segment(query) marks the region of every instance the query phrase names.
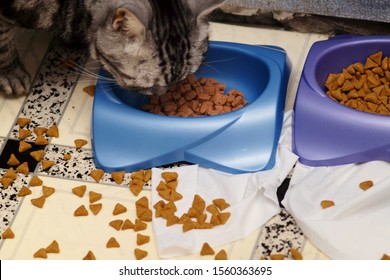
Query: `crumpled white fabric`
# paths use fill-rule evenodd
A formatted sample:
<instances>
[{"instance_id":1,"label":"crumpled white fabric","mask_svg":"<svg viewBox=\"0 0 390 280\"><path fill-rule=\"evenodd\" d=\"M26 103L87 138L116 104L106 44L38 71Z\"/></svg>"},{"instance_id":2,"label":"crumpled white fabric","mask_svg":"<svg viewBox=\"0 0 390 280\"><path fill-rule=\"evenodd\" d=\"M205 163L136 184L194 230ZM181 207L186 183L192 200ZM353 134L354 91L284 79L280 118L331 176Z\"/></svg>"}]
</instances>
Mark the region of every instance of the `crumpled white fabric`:
<instances>
[{"instance_id":1,"label":"crumpled white fabric","mask_svg":"<svg viewBox=\"0 0 390 280\"><path fill-rule=\"evenodd\" d=\"M373 161L362 164L353 164L329 167L309 167L299 163L295 167L290 186L282 203L288 211L294 218L306 236L320 249L331 258L352 260L356 259L373 260L378 260L385 254L390 254L390 163L382 161ZM372 180L375 186L365 191L359 188L360 181ZM320 205L321 200L331 200L335 202L335 206L323 210Z\"/></svg>"},{"instance_id":2,"label":"crumpled white fabric","mask_svg":"<svg viewBox=\"0 0 390 280\"><path fill-rule=\"evenodd\" d=\"M158 251L161 258L171 258L199 252L204 242L208 242L213 248L243 238L262 226L271 218L280 211L279 205L276 193L277 189L289 174L297 160L297 156L291 152L292 140L292 110L285 113L284 123L280 139L274 169L253 173L234 175L200 167L196 165L184 166L171 169L179 174L179 181L178 192L182 194L183 198L175 203L178 210L175 214L179 217L191 207L195 193L199 195L206 201L206 205L211 204L213 199L224 198L231 206L222 212L230 212L231 216L226 224L209 229L199 230L193 230L183 233L181 225L166 227L166 221L161 218L153 219L153 226L156 238ZM167 170L154 168L152 172L152 206L161 199L155 189L161 180L161 173Z\"/></svg>"}]
</instances>

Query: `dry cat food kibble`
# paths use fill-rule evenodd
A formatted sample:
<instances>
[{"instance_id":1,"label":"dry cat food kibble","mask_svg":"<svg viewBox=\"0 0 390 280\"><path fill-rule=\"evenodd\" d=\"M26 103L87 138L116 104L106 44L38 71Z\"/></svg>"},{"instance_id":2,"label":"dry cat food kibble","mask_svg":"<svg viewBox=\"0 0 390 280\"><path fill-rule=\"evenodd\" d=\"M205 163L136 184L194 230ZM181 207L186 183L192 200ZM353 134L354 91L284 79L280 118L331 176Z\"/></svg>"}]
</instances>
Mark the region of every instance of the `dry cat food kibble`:
<instances>
[{"instance_id":1,"label":"dry cat food kibble","mask_svg":"<svg viewBox=\"0 0 390 280\"><path fill-rule=\"evenodd\" d=\"M89 207L93 214L96 215L100 212L103 206L101 203L96 203L98 204L90 204Z\"/></svg>"},{"instance_id":2,"label":"dry cat food kibble","mask_svg":"<svg viewBox=\"0 0 390 280\"><path fill-rule=\"evenodd\" d=\"M364 181L359 184L359 187L363 190L365 191L366 190L370 189L374 185L373 181L369 180L368 181Z\"/></svg>"},{"instance_id":3,"label":"dry cat food kibble","mask_svg":"<svg viewBox=\"0 0 390 280\"><path fill-rule=\"evenodd\" d=\"M148 252L147 251L136 248L134 251L134 253L136 260L141 260L145 258L148 254Z\"/></svg>"},{"instance_id":4,"label":"dry cat food kibble","mask_svg":"<svg viewBox=\"0 0 390 280\"><path fill-rule=\"evenodd\" d=\"M190 75L185 79L178 83L168 90L168 92L161 96L150 96L149 103L144 105L142 109L148 112L161 115L170 116L188 117L205 116L209 116L221 114L233 111L243 107L249 102L244 99L244 94L234 89L225 94L226 85L218 82L214 79L201 77L198 81L194 75Z\"/></svg>"},{"instance_id":5,"label":"dry cat food kibble","mask_svg":"<svg viewBox=\"0 0 390 280\"><path fill-rule=\"evenodd\" d=\"M12 228L7 228L2 234L2 238L5 239L12 239L16 236L15 235L11 229Z\"/></svg>"},{"instance_id":6,"label":"dry cat food kibble","mask_svg":"<svg viewBox=\"0 0 390 280\"><path fill-rule=\"evenodd\" d=\"M88 252L84 258L82 259L85 260L96 260L96 258L92 251L88 251Z\"/></svg>"},{"instance_id":7,"label":"dry cat food kibble","mask_svg":"<svg viewBox=\"0 0 390 280\"><path fill-rule=\"evenodd\" d=\"M215 252L210 245L206 242L202 245L202 248L200 252L200 255L203 256L210 255L214 255L215 253Z\"/></svg>"},{"instance_id":8,"label":"dry cat food kibble","mask_svg":"<svg viewBox=\"0 0 390 280\"><path fill-rule=\"evenodd\" d=\"M389 57L383 57L383 52L381 51L369 56L364 65L359 62L350 65L337 74L330 73L326 81L325 86L328 90L327 95L337 102L344 105L360 111L388 116L390 115L390 76Z\"/></svg>"},{"instance_id":9,"label":"dry cat food kibble","mask_svg":"<svg viewBox=\"0 0 390 280\"><path fill-rule=\"evenodd\" d=\"M53 242L49 244L46 248L41 248L34 253L33 256L35 258L40 258L47 259L48 255L46 254L55 253L57 254L60 253L60 250L58 242L55 239Z\"/></svg>"},{"instance_id":10,"label":"dry cat food kibble","mask_svg":"<svg viewBox=\"0 0 390 280\"><path fill-rule=\"evenodd\" d=\"M320 204L323 209L324 209L335 206L335 203L331 200L322 200Z\"/></svg>"},{"instance_id":11,"label":"dry cat food kibble","mask_svg":"<svg viewBox=\"0 0 390 280\"><path fill-rule=\"evenodd\" d=\"M297 249L293 248L291 248L290 251L291 255L294 260L303 260L303 256L302 255Z\"/></svg>"},{"instance_id":12,"label":"dry cat food kibble","mask_svg":"<svg viewBox=\"0 0 390 280\"><path fill-rule=\"evenodd\" d=\"M227 252L224 250L222 250L215 255L215 260L228 260Z\"/></svg>"},{"instance_id":13,"label":"dry cat food kibble","mask_svg":"<svg viewBox=\"0 0 390 280\"><path fill-rule=\"evenodd\" d=\"M120 245L117 240L113 237L112 237L107 241L106 246L106 248L119 248L120 246Z\"/></svg>"},{"instance_id":14,"label":"dry cat food kibble","mask_svg":"<svg viewBox=\"0 0 390 280\"><path fill-rule=\"evenodd\" d=\"M205 200L197 194L194 195L193 201L191 206L186 213L183 213L180 218L176 215L177 209L175 202L182 199L184 197L177 191L178 183L178 173L174 172L162 172L161 176L163 180L159 184L156 189L159 195L163 199L154 204L155 214L155 218L162 218L166 220L166 226L169 227L177 224L182 226L182 231L186 232L197 229L201 230L210 229L216 226L223 225L229 220L231 213L229 212L219 212L231 206L224 199L220 198L214 199L212 204L207 206ZM212 213L210 218L205 211Z\"/></svg>"}]
</instances>

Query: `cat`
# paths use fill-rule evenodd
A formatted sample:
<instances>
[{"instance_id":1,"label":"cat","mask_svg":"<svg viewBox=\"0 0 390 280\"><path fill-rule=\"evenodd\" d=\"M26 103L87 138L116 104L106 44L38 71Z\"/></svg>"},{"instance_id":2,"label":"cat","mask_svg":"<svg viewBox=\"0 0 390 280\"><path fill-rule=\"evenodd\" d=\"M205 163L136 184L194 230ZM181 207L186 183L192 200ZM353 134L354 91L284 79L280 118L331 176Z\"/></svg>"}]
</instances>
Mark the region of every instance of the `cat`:
<instances>
[{"instance_id":1,"label":"cat","mask_svg":"<svg viewBox=\"0 0 390 280\"><path fill-rule=\"evenodd\" d=\"M14 40L14 34L17 27L50 31L53 35L68 43L77 43L88 48L92 57L100 62L120 86L126 89L139 91L150 95L162 95L170 85L183 79L189 74L195 72L201 65L208 47L208 16L211 12L222 4L225 0L45 0L1 0L0 9L0 90L3 94L17 96L28 93L31 85L31 79L21 62L16 51Z\"/></svg>"}]
</instances>

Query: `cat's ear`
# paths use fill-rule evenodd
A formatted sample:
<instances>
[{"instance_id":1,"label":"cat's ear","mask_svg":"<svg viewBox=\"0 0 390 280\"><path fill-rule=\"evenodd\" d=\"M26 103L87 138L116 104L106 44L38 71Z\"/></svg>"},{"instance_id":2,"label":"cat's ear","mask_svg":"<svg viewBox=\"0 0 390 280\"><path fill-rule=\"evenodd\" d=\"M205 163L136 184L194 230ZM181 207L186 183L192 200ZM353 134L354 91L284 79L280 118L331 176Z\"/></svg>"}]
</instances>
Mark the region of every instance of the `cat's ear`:
<instances>
[{"instance_id":1,"label":"cat's ear","mask_svg":"<svg viewBox=\"0 0 390 280\"><path fill-rule=\"evenodd\" d=\"M113 28L117 31L121 31L127 34L132 37L135 37L144 36L146 31L146 28L144 22L143 24L140 18L139 18L132 12L128 9L123 7L121 7L116 10L112 23Z\"/></svg>"},{"instance_id":2,"label":"cat's ear","mask_svg":"<svg viewBox=\"0 0 390 280\"><path fill-rule=\"evenodd\" d=\"M227 0L200 0L196 1L192 0L183 0L187 5L195 16L198 18L205 16L209 14L214 10L223 4Z\"/></svg>"}]
</instances>

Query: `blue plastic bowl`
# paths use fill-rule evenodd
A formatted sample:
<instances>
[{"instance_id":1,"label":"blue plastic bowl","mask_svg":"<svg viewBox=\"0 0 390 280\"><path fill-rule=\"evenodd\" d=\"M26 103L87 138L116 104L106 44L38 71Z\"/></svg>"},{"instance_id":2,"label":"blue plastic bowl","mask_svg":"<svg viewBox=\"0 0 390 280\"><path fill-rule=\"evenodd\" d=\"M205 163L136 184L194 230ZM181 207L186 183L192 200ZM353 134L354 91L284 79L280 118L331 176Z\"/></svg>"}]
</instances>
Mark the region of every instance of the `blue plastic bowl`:
<instances>
[{"instance_id":1,"label":"blue plastic bowl","mask_svg":"<svg viewBox=\"0 0 390 280\"><path fill-rule=\"evenodd\" d=\"M281 48L270 46L253 46L222 42L211 42L204 65L194 74L198 77L214 78L227 85L227 90L236 89L244 93L244 97L249 103L244 108L228 113L215 116L182 118L156 115L140 110L141 106L147 102L147 97L139 93L126 91L101 79L97 81L93 110L93 145L95 164L108 172L124 170L129 172L184 161L231 173L253 172L273 168L275 161L275 155L282 125L286 91L290 70L290 66L285 51ZM102 69L101 76L109 75Z\"/></svg>"}]
</instances>

